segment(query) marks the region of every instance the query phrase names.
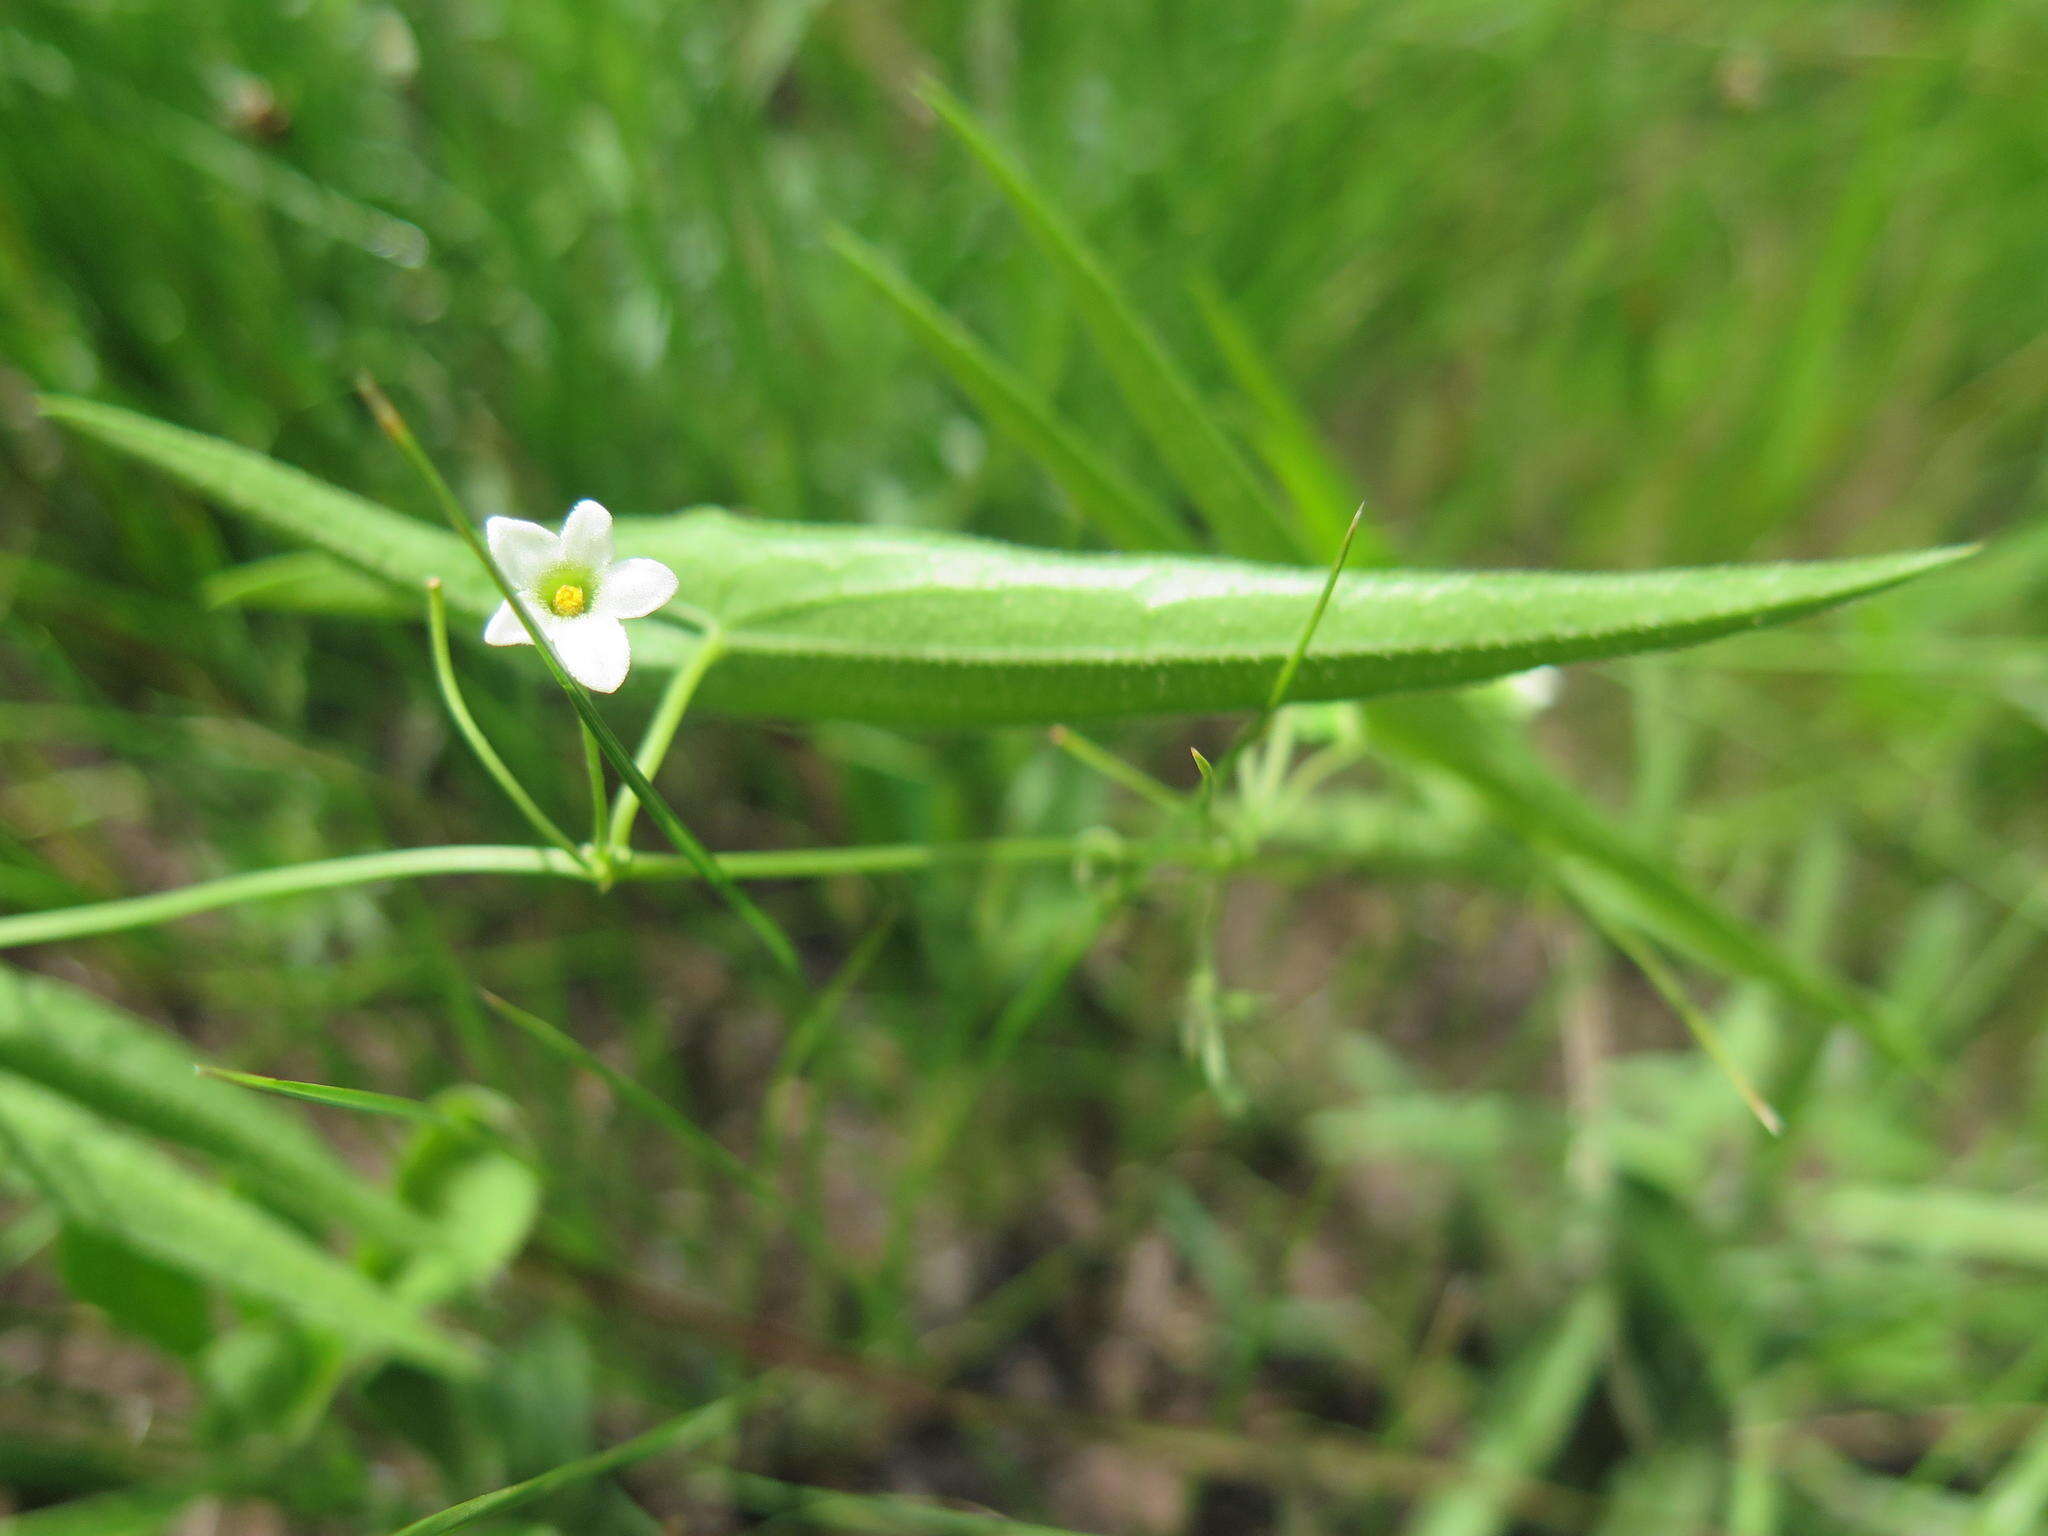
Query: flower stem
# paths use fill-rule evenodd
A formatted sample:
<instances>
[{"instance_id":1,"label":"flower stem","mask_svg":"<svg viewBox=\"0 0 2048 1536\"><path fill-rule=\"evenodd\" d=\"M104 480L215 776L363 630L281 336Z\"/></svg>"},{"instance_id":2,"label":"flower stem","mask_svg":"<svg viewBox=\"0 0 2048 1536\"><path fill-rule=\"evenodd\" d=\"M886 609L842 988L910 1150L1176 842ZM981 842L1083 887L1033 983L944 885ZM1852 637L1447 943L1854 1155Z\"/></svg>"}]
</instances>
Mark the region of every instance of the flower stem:
<instances>
[{"instance_id":1,"label":"flower stem","mask_svg":"<svg viewBox=\"0 0 2048 1536\"><path fill-rule=\"evenodd\" d=\"M608 804L602 752L594 735L586 726L581 733L592 808L592 831L587 860L600 891L608 890L612 882L612 872L606 839L609 821Z\"/></svg>"},{"instance_id":2,"label":"flower stem","mask_svg":"<svg viewBox=\"0 0 2048 1536\"><path fill-rule=\"evenodd\" d=\"M453 667L448 638L445 597L438 576L427 583L429 623L433 666L446 710L476 758L540 836L580 862L583 857L560 827L538 806L485 737L466 704Z\"/></svg>"},{"instance_id":3,"label":"flower stem","mask_svg":"<svg viewBox=\"0 0 2048 1536\"><path fill-rule=\"evenodd\" d=\"M635 760L642 773L651 781L664 761L700 681L724 650L723 631L708 629L687 665L673 673L646 731ZM607 846L610 852L621 853L628 848L632 825L641 803L628 786L621 787L614 803Z\"/></svg>"}]
</instances>

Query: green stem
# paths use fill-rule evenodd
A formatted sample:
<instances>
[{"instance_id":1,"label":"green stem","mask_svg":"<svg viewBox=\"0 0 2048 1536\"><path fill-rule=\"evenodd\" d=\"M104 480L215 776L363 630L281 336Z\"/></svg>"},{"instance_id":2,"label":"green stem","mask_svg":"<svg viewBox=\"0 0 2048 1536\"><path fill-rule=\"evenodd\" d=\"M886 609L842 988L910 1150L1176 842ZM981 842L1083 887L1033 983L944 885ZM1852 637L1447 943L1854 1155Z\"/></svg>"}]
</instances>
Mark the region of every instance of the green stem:
<instances>
[{"instance_id":1,"label":"green stem","mask_svg":"<svg viewBox=\"0 0 2048 1536\"><path fill-rule=\"evenodd\" d=\"M664 761L700 681L725 648L722 630L707 630L687 665L673 673L644 736L634 761L650 782ZM607 846L612 853L622 853L629 847L631 829L641 803L628 787L622 785L614 803Z\"/></svg>"},{"instance_id":2,"label":"green stem","mask_svg":"<svg viewBox=\"0 0 2048 1536\"><path fill-rule=\"evenodd\" d=\"M435 675L447 711L475 757L540 836L580 862L580 852L557 824L539 807L496 752L476 722L460 690L449 647L445 597L438 576L427 583L431 651Z\"/></svg>"},{"instance_id":3,"label":"green stem","mask_svg":"<svg viewBox=\"0 0 2048 1536\"><path fill-rule=\"evenodd\" d=\"M591 871L579 860L552 849L511 845L455 845L363 854L218 879L167 892L0 917L0 950L144 927L234 905L392 880L470 873L502 873L591 881ZM1217 852L1209 843L1194 840L1128 843L1106 848L1094 837L1009 838L944 844L885 844L835 848L767 850L726 854L721 861L729 878L770 880L901 873L958 865L1059 863L1085 857L1112 859L1119 863L1170 862L1197 864L1216 861ZM650 881L702 879L696 861L675 855L637 854L613 868L613 878Z\"/></svg>"},{"instance_id":4,"label":"green stem","mask_svg":"<svg viewBox=\"0 0 2048 1536\"><path fill-rule=\"evenodd\" d=\"M389 880L464 873L506 873L589 879L581 862L556 850L514 845L458 845L378 852L226 877L165 892L0 918L0 949L148 926L229 906Z\"/></svg>"},{"instance_id":5,"label":"green stem","mask_svg":"<svg viewBox=\"0 0 2048 1536\"><path fill-rule=\"evenodd\" d=\"M593 733L586 726L581 733L591 801L592 829L588 860L600 892L609 889L612 881L612 872L607 852L606 836L609 818L602 752Z\"/></svg>"}]
</instances>

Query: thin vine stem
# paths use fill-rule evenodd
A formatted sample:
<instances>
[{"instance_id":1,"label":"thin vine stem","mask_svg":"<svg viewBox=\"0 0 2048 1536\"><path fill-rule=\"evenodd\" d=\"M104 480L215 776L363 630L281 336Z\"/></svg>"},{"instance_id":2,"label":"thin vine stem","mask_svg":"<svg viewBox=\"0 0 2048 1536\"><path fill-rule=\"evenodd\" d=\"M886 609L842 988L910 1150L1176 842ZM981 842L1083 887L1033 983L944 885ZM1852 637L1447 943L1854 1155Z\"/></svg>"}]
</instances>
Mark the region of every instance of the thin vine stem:
<instances>
[{"instance_id":1,"label":"thin vine stem","mask_svg":"<svg viewBox=\"0 0 2048 1536\"><path fill-rule=\"evenodd\" d=\"M587 880L590 874L580 861L555 849L515 845L457 845L374 852L231 876L169 891L0 918L0 949L149 926L220 908L385 881L452 874L489 873L536 875Z\"/></svg>"},{"instance_id":2,"label":"thin vine stem","mask_svg":"<svg viewBox=\"0 0 2048 1536\"><path fill-rule=\"evenodd\" d=\"M231 906L396 880L479 873L510 874L593 882L593 872L578 859L551 848L516 845L450 845L362 854L225 877L159 893L0 917L0 950L147 927ZM978 864L1055 864L1079 860L1195 864L1213 862L1218 856L1213 844L1193 839L1106 845L1098 835L1002 839L933 844L888 844L748 851L723 855L721 862L730 879L805 879L915 872L934 868ZM611 875L618 880L691 882L703 878L697 862L677 855L641 853L614 864Z\"/></svg>"},{"instance_id":3,"label":"thin vine stem","mask_svg":"<svg viewBox=\"0 0 2048 1536\"><path fill-rule=\"evenodd\" d=\"M450 650L445 599L441 580L437 576L427 582L428 613L433 667L445 708L472 753L532 827L545 840L582 862L582 855L568 836L538 805L495 750L475 720L460 689Z\"/></svg>"},{"instance_id":4,"label":"thin vine stem","mask_svg":"<svg viewBox=\"0 0 2048 1536\"><path fill-rule=\"evenodd\" d=\"M592 828L587 860L600 890L608 889L612 881L612 871L607 851L608 801L602 749L593 733L586 726L581 732L584 759L590 794Z\"/></svg>"}]
</instances>

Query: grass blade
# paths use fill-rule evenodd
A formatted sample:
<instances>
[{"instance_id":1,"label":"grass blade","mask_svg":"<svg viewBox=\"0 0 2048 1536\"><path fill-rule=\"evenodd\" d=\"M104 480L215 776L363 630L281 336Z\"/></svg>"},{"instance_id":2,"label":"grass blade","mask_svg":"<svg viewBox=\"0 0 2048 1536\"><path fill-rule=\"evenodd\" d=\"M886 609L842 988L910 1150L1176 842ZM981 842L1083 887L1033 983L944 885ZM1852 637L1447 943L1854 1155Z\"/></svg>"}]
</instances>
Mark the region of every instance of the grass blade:
<instances>
[{"instance_id":1,"label":"grass blade","mask_svg":"<svg viewBox=\"0 0 2048 1536\"><path fill-rule=\"evenodd\" d=\"M1344 473L1323 446L1316 429L1258 350L1248 329L1214 283L1204 278L1192 287L1196 304L1239 388L1260 414L1257 446L1268 467L1293 502L1306 554L1311 558L1329 559L1347 535L1355 539L1354 558L1364 565L1388 564L1393 552L1383 532L1373 523L1350 535L1346 509L1358 503Z\"/></svg>"},{"instance_id":2,"label":"grass blade","mask_svg":"<svg viewBox=\"0 0 2048 1536\"><path fill-rule=\"evenodd\" d=\"M1168 511L1101 456L1016 374L875 250L846 229L836 229L829 238L835 250L895 308L927 350L991 423L1037 461L1082 517L1115 546L1128 549L1193 549L1193 539Z\"/></svg>"},{"instance_id":3,"label":"grass blade","mask_svg":"<svg viewBox=\"0 0 2048 1536\"><path fill-rule=\"evenodd\" d=\"M1005 195L1061 275L1127 403L1188 497L1200 510L1222 549L1249 558L1283 561L1296 557L1300 544L1283 510L1237 447L1223 432L1197 389L1110 276L1107 269L1015 159L997 145L963 105L937 82L927 82L920 94Z\"/></svg>"},{"instance_id":4,"label":"grass blade","mask_svg":"<svg viewBox=\"0 0 2048 1536\"><path fill-rule=\"evenodd\" d=\"M564 1464L522 1482L475 1497L405 1526L392 1536L439 1536L622 1469L664 1452L694 1450L729 1433L737 1426L739 1411L747 1394L737 1394L681 1416L610 1449Z\"/></svg>"}]
</instances>

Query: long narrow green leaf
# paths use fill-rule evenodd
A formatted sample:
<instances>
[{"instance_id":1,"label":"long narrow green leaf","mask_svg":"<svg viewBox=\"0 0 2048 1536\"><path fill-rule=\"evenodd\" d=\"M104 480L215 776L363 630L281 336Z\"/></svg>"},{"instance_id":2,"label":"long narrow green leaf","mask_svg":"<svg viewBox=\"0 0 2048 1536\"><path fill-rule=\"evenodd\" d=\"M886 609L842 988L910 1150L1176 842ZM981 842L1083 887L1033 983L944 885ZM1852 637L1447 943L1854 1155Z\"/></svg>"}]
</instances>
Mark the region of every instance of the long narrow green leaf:
<instances>
[{"instance_id":1,"label":"long narrow green leaf","mask_svg":"<svg viewBox=\"0 0 2048 1536\"><path fill-rule=\"evenodd\" d=\"M621 551L658 557L680 573L682 597L720 624L725 654L699 690L704 705L739 713L939 725L1046 724L1083 717L1260 708L1326 580L1326 572L1192 557L1063 555L963 537L902 530L773 523L704 510L617 522ZM1968 553L1955 548L1856 560L1606 575L1360 572L1342 577L1289 697L1308 702L1452 686L1552 663L1670 648L1806 614L1896 584ZM414 590L428 575L442 575L451 607L484 618L499 598L455 539L229 444L88 402L46 400L47 414L166 471L277 531ZM686 665L701 642L688 628L655 620L635 628L635 656L666 669Z\"/></svg>"},{"instance_id":2,"label":"long narrow green leaf","mask_svg":"<svg viewBox=\"0 0 2048 1536\"><path fill-rule=\"evenodd\" d=\"M1014 158L1000 147L955 97L934 82L927 82L921 95L1003 192L1059 272L1131 410L1192 502L1200 509L1223 549L1252 559L1288 560L1300 554L1299 544L1283 509L1239 450L1222 431L1199 392L1112 278L1106 267Z\"/></svg>"},{"instance_id":3,"label":"long narrow green leaf","mask_svg":"<svg viewBox=\"0 0 2048 1536\"><path fill-rule=\"evenodd\" d=\"M289 1080L212 1067L200 1067L201 1075L224 1083L301 1102L398 1119L421 1125L457 1126L461 1124L431 1104L418 1100L377 1092L295 1080Z\"/></svg>"},{"instance_id":4,"label":"long narrow green leaf","mask_svg":"<svg viewBox=\"0 0 2048 1536\"><path fill-rule=\"evenodd\" d=\"M471 1365L469 1352L356 1272L306 1240L298 1232L218 1186L202 1181L159 1150L53 1092L18 1077L0 1072L0 1146L23 1175L73 1223L103 1233L162 1263L271 1306L366 1353L395 1353L432 1369L461 1372Z\"/></svg>"},{"instance_id":5,"label":"long narrow green leaf","mask_svg":"<svg viewBox=\"0 0 2048 1536\"><path fill-rule=\"evenodd\" d=\"M849 231L835 230L830 239L837 252L895 308L924 346L993 425L1035 458L1070 500L1078 513L1114 544L1127 549L1192 549L1193 541L1171 514L1095 451L1026 382L941 309L878 252Z\"/></svg>"},{"instance_id":6,"label":"long narrow green leaf","mask_svg":"<svg viewBox=\"0 0 2048 1536\"><path fill-rule=\"evenodd\" d=\"M321 1225L337 1221L384 1243L411 1248L435 1241L429 1228L397 1200L350 1170L297 1120L226 1086L195 1075L195 1055L180 1042L133 1016L63 982L0 965L0 1068L50 1088L102 1114L214 1157L297 1217Z\"/></svg>"}]
</instances>

